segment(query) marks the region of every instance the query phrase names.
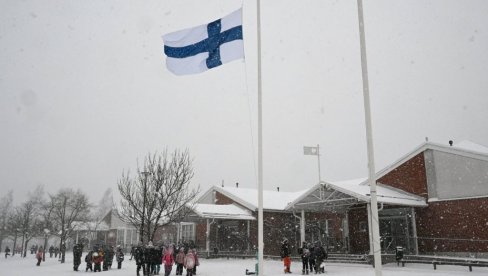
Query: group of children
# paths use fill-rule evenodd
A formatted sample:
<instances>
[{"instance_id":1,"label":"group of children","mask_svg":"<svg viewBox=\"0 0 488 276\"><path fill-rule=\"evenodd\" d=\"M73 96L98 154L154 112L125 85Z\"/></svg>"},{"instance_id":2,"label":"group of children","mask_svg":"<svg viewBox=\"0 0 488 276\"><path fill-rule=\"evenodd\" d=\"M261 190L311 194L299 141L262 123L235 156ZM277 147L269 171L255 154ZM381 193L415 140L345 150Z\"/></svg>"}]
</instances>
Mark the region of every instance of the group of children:
<instances>
[{"instance_id":1,"label":"group of children","mask_svg":"<svg viewBox=\"0 0 488 276\"><path fill-rule=\"evenodd\" d=\"M189 246L182 245L177 248L173 245L167 247L161 246L153 246L150 241L146 246L140 244L132 250L137 266L137 275L139 276L142 269L144 276L158 275L160 265L164 265L164 270L165 276L170 276L173 267L176 263L176 275L183 275L183 268L186 268L186 276L192 276L196 274L196 267L200 264L195 250L188 247Z\"/></svg>"},{"instance_id":2,"label":"group of children","mask_svg":"<svg viewBox=\"0 0 488 276\"><path fill-rule=\"evenodd\" d=\"M325 273L325 269L324 262L328 257L328 253L318 240L314 245L303 241L302 247L298 249L298 253L300 254L302 262L302 274L307 274L315 272L315 274L320 273Z\"/></svg>"},{"instance_id":3,"label":"group of children","mask_svg":"<svg viewBox=\"0 0 488 276\"><path fill-rule=\"evenodd\" d=\"M119 245L114 253L113 246L109 246L103 247L95 246L93 250L88 252L85 257L86 267L85 271L101 272L103 266L103 271L106 271L112 268L111 267L113 262L114 256L118 265L117 266L118 269L121 269L124 258L124 254L121 247Z\"/></svg>"}]
</instances>

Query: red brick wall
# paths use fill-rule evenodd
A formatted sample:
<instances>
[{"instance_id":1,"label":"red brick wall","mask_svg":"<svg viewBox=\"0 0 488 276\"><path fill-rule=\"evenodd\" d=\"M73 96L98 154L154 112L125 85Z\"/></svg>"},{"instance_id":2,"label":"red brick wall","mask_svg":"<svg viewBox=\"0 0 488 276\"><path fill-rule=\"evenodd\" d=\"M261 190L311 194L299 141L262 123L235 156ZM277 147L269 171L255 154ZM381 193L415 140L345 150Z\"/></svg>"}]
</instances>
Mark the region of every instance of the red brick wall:
<instances>
[{"instance_id":1,"label":"red brick wall","mask_svg":"<svg viewBox=\"0 0 488 276\"><path fill-rule=\"evenodd\" d=\"M427 181L425 165L423 152L417 155L395 169L379 179L378 182L382 184L386 185L403 190L407 192L421 196L427 198Z\"/></svg>"},{"instance_id":2,"label":"red brick wall","mask_svg":"<svg viewBox=\"0 0 488 276\"><path fill-rule=\"evenodd\" d=\"M207 227L206 220L204 220L197 223L196 222L195 239L195 244L198 250L202 251L206 249L206 235Z\"/></svg>"},{"instance_id":3,"label":"red brick wall","mask_svg":"<svg viewBox=\"0 0 488 276\"><path fill-rule=\"evenodd\" d=\"M369 253L369 244L368 227L367 229L368 223L368 218L366 208L366 206L361 207L363 208L352 209L348 211L349 225L350 251L352 253L358 254ZM366 231L364 232L360 230L360 223L366 223Z\"/></svg>"},{"instance_id":4,"label":"red brick wall","mask_svg":"<svg viewBox=\"0 0 488 276\"><path fill-rule=\"evenodd\" d=\"M457 200L437 202L430 202L428 208L420 208L416 210L417 232L419 239L419 252L488 252L488 198L481 198L479 199L473 199Z\"/></svg>"}]
</instances>

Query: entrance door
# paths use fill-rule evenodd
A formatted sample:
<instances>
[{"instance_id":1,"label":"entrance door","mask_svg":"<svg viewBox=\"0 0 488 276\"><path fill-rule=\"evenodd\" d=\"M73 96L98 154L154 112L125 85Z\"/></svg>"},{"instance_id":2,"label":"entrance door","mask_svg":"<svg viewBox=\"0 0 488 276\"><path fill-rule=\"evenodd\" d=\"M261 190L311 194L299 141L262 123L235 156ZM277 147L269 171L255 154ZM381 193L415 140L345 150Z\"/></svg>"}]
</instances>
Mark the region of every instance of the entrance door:
<instances>
[{"instance_id":1,"label":"entrance door","mask_svg":"<svg viewBox=\"0 0 488 276\"><path fill-rule=\"evenodd\" d=\"M402 246L407 250L409 249L408 238L408 227L406 217L394 217L380 218L380 227L381 245L382 251L387 253L391 253L395 252L396 246Z\"/></svg>"}]
</instances>

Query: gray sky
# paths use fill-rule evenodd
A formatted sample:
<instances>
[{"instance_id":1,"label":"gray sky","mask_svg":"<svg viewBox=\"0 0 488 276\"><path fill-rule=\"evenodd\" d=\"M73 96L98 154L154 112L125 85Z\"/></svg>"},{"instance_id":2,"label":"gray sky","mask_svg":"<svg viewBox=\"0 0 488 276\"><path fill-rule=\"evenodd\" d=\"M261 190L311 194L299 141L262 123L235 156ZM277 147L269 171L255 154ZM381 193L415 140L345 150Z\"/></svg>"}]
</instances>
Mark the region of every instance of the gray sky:
<instances>
[{"instance_id":1,"label":"gray sky","mask_svg":"<svg viewBox=\"0 0 488 276\"><path fill-rule=\"evenodd\" d=\"M105 189L112 187L115 191L117 181L124 169L135 170L137 159L141 161L148 152L187 147L194 157L195 175L193 182L204 190L224 180L227 186L237 182L246 187L256 187L257 102L255 1L244 1L244 31L246 61L237 61L198 75L181 77L175 76L165 69L161 35L181 29L210 22L239 8L243 2L235 0L95 1L34 1L0 0L0 181L3 192L13 188L18 201L40 183L50 192L66 186L83 188L96 203ZM316 157L303 155L303 146L320 144L323 155L321 161L323 179L340 180L367 176L367 164L356 1L282 0L264 0L262 6L264 165L265 188L294 191L309 187L317 182ZM384 1L365 2L365 19L376 165L377 171L423 142L426 136L436 142L470 140L488 147L488 51L488 1L445 1Z\"/></svg>"}]
</instances>

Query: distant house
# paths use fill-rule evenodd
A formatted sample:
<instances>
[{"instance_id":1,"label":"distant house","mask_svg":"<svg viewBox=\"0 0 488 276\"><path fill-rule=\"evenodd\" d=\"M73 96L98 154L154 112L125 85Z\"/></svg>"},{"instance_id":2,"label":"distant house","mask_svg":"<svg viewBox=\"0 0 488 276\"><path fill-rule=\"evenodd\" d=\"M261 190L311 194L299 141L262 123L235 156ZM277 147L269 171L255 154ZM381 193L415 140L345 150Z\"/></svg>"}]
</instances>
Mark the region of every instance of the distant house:
<instances>
[{"instance_id":1,"label":"distant house","mask_svg":"<svg viewBox=\"0 0 488 276\"><path fill-rule=\"evenodd\" d=\"M451 146L426 142L377 173L380 235L382 252L393 252L396 246L403 246L408 254L466 254L472 252L483 254L488 251L488 148L469 142L464 142ZM358 253L370 253L371 243L370 233L371 225L369 185L366 178L346 181L325 181L299 192L264 191L264 252L268 255L278 255L281 241L285 236L296 249L302 240L309 242L321 241L333 252ZM193 238L200 250L211 251L250 251L257 245L257 189L213 186L198 199L195 211L177 230L177 240Z\"/></svg>"},{"instance_id":2,"label":"distant house","mask_svg":"<svg viewBox=\"0 0 488 276\"><path fill-rule=\"evenodd\" d=\"M122 247L127 249L131 247L131 245L137 244L139 240L139 231L132 225L124 222L115 214L114 210L110 210L102 219L102 223L103 222L108 225L108 229L106 237L104 241L106 244L115 246L119 245Z\"/></svg>"}]
</instances>

